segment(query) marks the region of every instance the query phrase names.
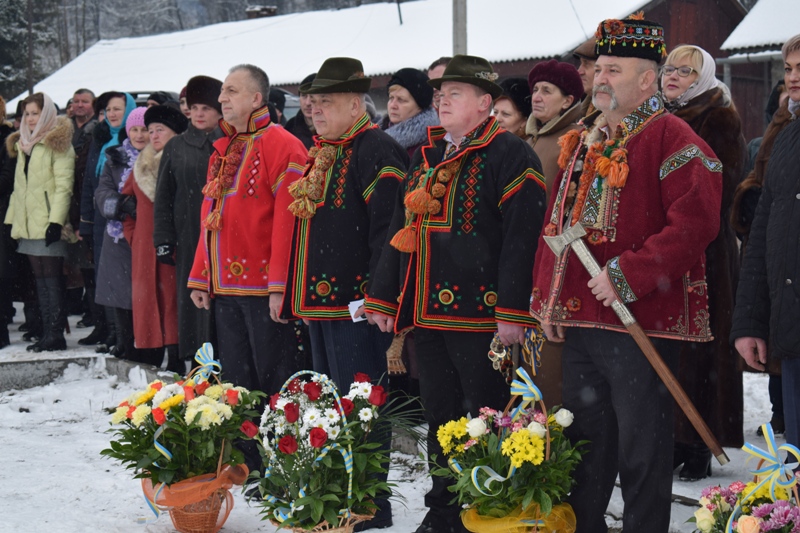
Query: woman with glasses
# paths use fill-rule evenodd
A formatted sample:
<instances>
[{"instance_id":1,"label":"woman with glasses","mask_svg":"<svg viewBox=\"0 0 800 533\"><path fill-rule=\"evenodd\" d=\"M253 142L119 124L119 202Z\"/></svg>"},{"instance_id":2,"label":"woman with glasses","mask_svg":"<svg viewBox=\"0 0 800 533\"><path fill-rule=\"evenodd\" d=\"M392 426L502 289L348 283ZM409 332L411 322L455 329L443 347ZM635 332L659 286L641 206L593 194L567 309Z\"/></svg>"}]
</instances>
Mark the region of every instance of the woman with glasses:
<instances>
[{"instance_id":1,"label":"woman with glasses","mask_svg":"<svg viewBox=\"0 0 800 533\"><path fill-rule=\"evenodd\" d=\"M727 87L715 78L716 65L711 55L697 46L683 45L674 49L666 59L661 76L662 92L666 106L672 113L681 118L709 145L723 164L723 196L720 215L720 232L706 250L706 266L709 297L710 327L715 340L709 343L686 343L681 353L678 379L723 446L739 447L743 444L742 421L743 400L741 372L738 368L736 353L729 341L734 295L739 269L736 236L729 222L734 190L742 178L746 149L739 115L732 101ZM710 475L711 454L683 414L676 414L674 467L683 466L679 474L680 480L691 481L702 479Z\"/></svg>"}]
</instances>

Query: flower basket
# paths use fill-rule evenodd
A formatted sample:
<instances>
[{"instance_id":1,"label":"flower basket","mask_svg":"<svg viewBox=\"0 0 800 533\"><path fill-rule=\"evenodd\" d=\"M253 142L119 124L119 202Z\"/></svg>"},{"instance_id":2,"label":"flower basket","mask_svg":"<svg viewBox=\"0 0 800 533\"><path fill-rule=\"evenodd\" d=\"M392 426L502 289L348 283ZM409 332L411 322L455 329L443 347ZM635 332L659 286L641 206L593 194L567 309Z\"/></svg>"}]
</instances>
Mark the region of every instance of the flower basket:
<instances>
[{"instance_id":1,"label":"flower basket","mask_svg":"<svg viewBox=\"0 0 800 533\"><path fill-rule=\"evenodd\" d=\"M309 530L302 527L289 527L283 526L283 529L297 533L352 533L356 524L372 519L373 515L358 515L352 514L346 518L342 517L338 525L332 525L324 520L319 524ZM271 519L272 524L280 527L281 524Z\"/></svg>"},{"instance_id":2,"label":"flower basket","mask_svg":"<svg viewBox=\"0 0 800 533\"><path fill-rule=\"evenodd\" d=\"M576 525L575 515L570 506L561 500L568 494L573 482L570 474L581 458L580 449L586 442L571 444L562 431L572 423L572 413L563 409L555 409L548 413L540 393L525 370L520 368L517 373L521 380L513 380L511 387L512 399L501 412L487 407L481 409L479 418L452 421L440 427L437 436L451 468L436 468L432 474L452 478L455 482L449 489L457 494L458 503L467 507L461 516L465 528L475 533L574 533Z\"/></svg>"},{"instance_id":3,"label":"flower basket","mask_svg":"<svg viewBox=\"0 0 800 533\"><path fill-rule=\"evenodd\" d=\"M176 530L181 533L216 533L222 526L227 518L233 503L232 495L229 490L220 489L211 495L205 500L180 507L170 508L169 513ZM225 513L220 521L219 519L223 504L225 508Z\"/></svg>"}]
</instances>

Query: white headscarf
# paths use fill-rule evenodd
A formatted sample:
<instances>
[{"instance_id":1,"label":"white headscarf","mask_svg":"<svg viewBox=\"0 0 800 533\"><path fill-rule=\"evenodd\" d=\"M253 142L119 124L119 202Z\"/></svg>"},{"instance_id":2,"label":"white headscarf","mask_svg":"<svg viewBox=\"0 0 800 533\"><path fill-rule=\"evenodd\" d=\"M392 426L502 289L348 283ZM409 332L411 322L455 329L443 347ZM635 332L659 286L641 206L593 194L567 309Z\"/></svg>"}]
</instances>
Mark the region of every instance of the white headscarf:
<instances>
[{"instance_id":1,"label":"white headscarf","mask_svg":"<svg viewBox=\"0 0 800 533\"><path fill-rule=\"evenodd\" d=\"M680 107L686 104L694 98L712 89L718 87L719 81L716 77L716 66L714 58L707 52L703 49L697 46L691 45L692 47L700 52L702 56L702 66L697 78L684 93L669 103L673 107Z\"/></svg>"},{"instance_id":2,"label":"white headscarf","mask_svg":"<svg viewBox=\"0 0 800 533\"><path fill-rule=\"evenodd\" d=\"M42 93L44 104L39 121L31 132L26 123L25 118L27 111L23 114L23 118L20 127L20 132L19 147L28 155L30 155L32 148L39 142L56 126L57 120L57 110L52 100L46 94Z\"/></svg>"}]
</instances>

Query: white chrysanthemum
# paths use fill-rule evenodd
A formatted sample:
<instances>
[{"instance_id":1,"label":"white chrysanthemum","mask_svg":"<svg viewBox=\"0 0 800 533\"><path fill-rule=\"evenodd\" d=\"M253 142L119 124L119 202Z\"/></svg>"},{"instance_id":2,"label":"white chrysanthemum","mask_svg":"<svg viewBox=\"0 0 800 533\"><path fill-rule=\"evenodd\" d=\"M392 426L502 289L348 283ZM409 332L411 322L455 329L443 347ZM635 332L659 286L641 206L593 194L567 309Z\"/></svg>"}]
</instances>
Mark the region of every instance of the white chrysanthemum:
<instances>
[{"instance_id":1,"label":"white chrysanthemum","mask_svg":"<svg viewBox=\"0 0 800 533\"><path fill-rule=\"evenodd\" d=\"M145 405L141 405L137 407L132 416L132 422L135 426L139 426L143 424L147 416L149 416L151 412L151 408Z\"/></svg>"},{"instance_id":2,"label":"white chrysanthemum","mask_svg":"<svg viewBox=\"0 0 800 533\"><path fill-rule=\"evenodd\" d=\"M320 422L322 418L322 414L318 409L314 408L310 408L303 414L303 422L304 426L312 427L316 427Z\"/></svg>"},{"instance_id":3,"label":"white chrysanthemum","mask_svg":"<svg viewBox=\"0 0 800 533\"><path fill-rule=\"evenodd\" d=\"M340 419L340 415L337 409L329 408L323 412L323 418L327 421L329 425L332 425L338 423Z\"/></svg>"},{"instance_id":4,"label":"white chrysanthemum","mask_svg":"<svg viewBox=\"0 0 800 533\"><path fill-rule=\"evenodd\" d=\"M208 387L204 393L205 396L218 400L222 396L223 392L222 386L218 385L213 385Z\"/></svg>"},{"instance_id":5,"label":"white chrysanthemum","mask_svg":"<svg viewBox=\"0 0 800 533\"><path fill-rule=\"evenodd\" d=\"M372 410L369 408L364 407L360 410L358 414L359 419L363 422L368 422L372 420L373 416Z\"/></svg>"},{"instance_id":6,"label":"white chrysanthemum","mask_svg":"<svg viewBox=\"0 0 800 533\"><path fill-rule=\"evenodd\" d=\"M336 440L341 432L341 430L340 426L336 425L337 426L332 426L328 431L328 435L331 440Z\"/></svg>"},{"instance_id":7,"label":"white chrysanthemum","mask_svg":"<svg viewBox=\"0 0 800 533\"><path fill-rule=\"evenodd\" d=\"M152 400L152 406L159 406L163 402L168 399L178 394L184 394L184 391L181 385L175 384L171 384L162 387L154 396Z\"/></svg>"},{"instance_id":8,"label":"white chrysanthemum","mask_svg":"<svg viewBox=\"0 0 800 533\"><path fill-rule=\"evenodd\" d=\"M279 398L276 403L276 405L275 409L278 410L283 410L284 406L288 403L290 403L288 399L284 398Z\"/></svg>"},{"instance_id":9,"label":"white chrysanthemum","mask_svg":"<svg viewBox=\"0 0 800 533\"><path fill-rule=\"evenodd\" d=\"M350 399L360 398L368 399L371 393L372 389L372 384L365 382L355 382L351 384L350 393L346 396Z\"/></svg>"},{"instance_id":10,"label":"white chrysanthemum","mask_svg":"<svg viewBox=\"0 0 800 533\"><path fill-rule=\"evenodd\" d=\"M121 406L116 409L112 416L111 420L112 424L118 424L127 419L127 413L130 407L128 406Z\"/></svg>"},{"instance_id":11,"label":"white chrysanthemum","mask_svg":"<svg viewBox=\"0 0 800 533\"><path fill-rule=\"evenodd\" d=\"M218 413L222 419L227 420L231 418L233 414L232 409L228 404L218 404L216 408Z\"/></svg>"},{"instance_id":12,"label":"white chrysanthemum","mask_svg":"<svg viewBox=\"0 0 800 533\"><path fill-rule=\"evenodd\" d=\"M234 386L232 383L228 382L224 383L222 385L223 390L229 390L234 388Z\"/></svg>"}]
</instances>

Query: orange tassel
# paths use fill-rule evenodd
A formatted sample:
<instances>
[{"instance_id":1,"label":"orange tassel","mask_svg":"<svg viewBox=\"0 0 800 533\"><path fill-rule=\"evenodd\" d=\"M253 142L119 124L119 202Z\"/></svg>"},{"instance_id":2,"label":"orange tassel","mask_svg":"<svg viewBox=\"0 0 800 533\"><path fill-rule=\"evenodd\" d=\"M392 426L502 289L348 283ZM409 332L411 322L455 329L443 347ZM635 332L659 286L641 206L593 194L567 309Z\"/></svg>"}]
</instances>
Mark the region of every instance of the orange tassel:
<instances>
[{"instance_id":1,"label":"orange tassel","mask_svg":"<svg viewBox=\"0 0 800 533\"><path fill-rule=\"evenodd\" d=\"M614 162L610 160L609 165L607 178L609 187L618 187L617 183L619 178L619 163Z\"/></svg>"},{"instance_id":2,"label":"orange tassel","mask_svg":"<svg viewBox=\"0 0 800 533\"><path fill-rule=\"evenodd\" d=\"M440 183L437 183L432 186L431 192L433 197L436 198L440 198L444 196L446 189L446 187Z\"/></svg>"},{"instance_id":3,"label":"orange tassel","mask_svg":"<svg viewBox=\"0 0 800 533\"><path fill-rule=\"evenodd\" d=\"M414 253L416 246L416 230L414 226L406 226L395 234L389 244L401 252L408 253Z\"/></svg>"},{"instance_id":4,"label":"orange tassel","mask_svg":"<svg viewBox=\"0 0 800 533\"><path fill-rule=\"evenodd\" d=\"M202 192L206 197L216 199L220 199L222 196L222 188L218 180L215 179L207 183L202 190Z\"/></svg>"},{"instance_id":5,"label":"orange tassel","mask_svg":"<svg viewBox=\"0 0 800 533\"><path fill-rule=\"evenodd\" d=\"M423 214L427 213L427 207L431 200L431 195L424 189L419 188L405 195L404 204L412 213L419 214Z\"/></svg>"},{"instance_id":6,"label":"orange tassel","mask_svg":"<svg viewBox=\"0 0 800 533\"><path fill-rule=\"evenodd\" d=\"M566 169L571 157L578 145L580 137L578 130L572 130L559 138L558 144L561 148L557 163L562 170Z\"/></svg>"},{"instance_id":7,"label":"orange tassel","mask_svg":"<svg viewBox=\"0 0 800 533\"><path fill-rule=\"evenodd\" d=\"M217 211L211 211L206 218L203 224L205 228L210 231L217 231L221 229L221 214Z\"/></svg>"},{"instance_id":8,"label":"orange tassel","mask_svg":"<svg viewBox=\"0 0 800 533\"><path fill-rule=\"evenodd\" d=\"M611 165L610 159L604 156L600 156L595 163L595 168L597 172L601 177L606 178L608 177L608 173Z\"/></svg>"},{"instance_id":9,"label":"orange tassel","mask_svg":"<svg viewBox=\"0 0 800 533\"><path fill-rule=\"evenodd\" d=\"M438 214L441 210L441 204L437 199L436 201L435 199L430 201L427 207L427 212L430 214Z\"/></svg>"},{"instance_id":10,"label":"orange tassel","mask_svg":"<svg viewBox=\"0 0 800 533\"><path fill-rule=\"evenodd\" d=\"M617 184L616 187L620 188L625 187L629 173L629 167L627 163L621 162L619 165L618 186Z\"/></svg>"}]
</instances>

